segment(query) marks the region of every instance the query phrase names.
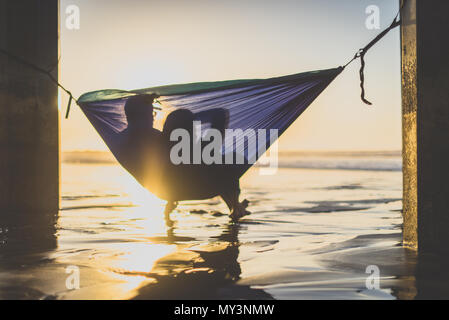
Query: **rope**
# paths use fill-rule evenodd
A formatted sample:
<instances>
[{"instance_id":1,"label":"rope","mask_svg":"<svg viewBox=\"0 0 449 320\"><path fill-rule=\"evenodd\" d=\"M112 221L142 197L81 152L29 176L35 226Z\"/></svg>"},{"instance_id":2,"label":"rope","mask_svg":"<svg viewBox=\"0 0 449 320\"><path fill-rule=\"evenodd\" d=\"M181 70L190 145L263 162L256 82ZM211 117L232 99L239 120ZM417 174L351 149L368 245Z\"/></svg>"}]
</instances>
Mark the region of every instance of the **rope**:
<instances>
[{"instance_id":1,"label":"rope","mask_svg":"<svg viewBox=\"0 0 449 320\"><path fill-rule=\"evenodd\" d=\"M379 34L370 42L364 47L358 50L354 57L343 66L340 68L344 68L343 69L355 60L360 58L361 63L361 67L359 71L361 92L361 99L364 103L368 105L372 105L372 103L365 99L365 94L364 83L365 79L364 74L365 62L364 58L367 51L390 31L401 24L401 19L398 20L399 15L405 4L408 0L403 0L403 3L390 26L383 31ZM53 66L48 70L46 70L22 58L12 54L4 49L0 48L0 52L10 58L32 69L49 77L49 79L65 92L69 97L65 118L68 118L72 101L75 101L78 105L78 100L73 96L73 94L57 81L52 74L53 70L58 66L60 58L58 58L58 63Z\"/></svg>"},{"instance_id":2,"label":"rope","mask_svg":"<svg viewBox=\"0 0 449 320\"><path fill-rule=\"evenodd\" d=\"M49 79L65 92L67 93L69 97L69 101L67 107L66 115L65 118L67 119L69 114L72 101L75 101L78 105L78 103L77 99L75 99L71 92L58 82L59 81L53 77L52 72L57 65L57 64L53 66L48 70L46 70L22 58L12 54L4 49L0 48L0 53L1 53L14 60L32 69L49 77ZM58 65L59 63L59 57L58 59Z\"/></svg>"},{"instance_id":3,"label":"rope","mask_svg":"<svg viewBox=\"0 0 449 320\"><path fill-rule=\"evenodd\" d=\"M365 64L365 55L369 49L373 46L381 39L390 31L395 28L401 24L401 20L398 19L399 15L405 4L407 0L404 0L399 10L390 26L384 30L379 34L370 42L364 47L358 50L354 57L343 66L341 67L344 68L355 60L360 58L361 66L359 72L361 92L361 99L364 103L368 105L372 105L372 103L365 98L365 93L364 84L365 78L364 74Z\"/></svg>"}]
</instances>

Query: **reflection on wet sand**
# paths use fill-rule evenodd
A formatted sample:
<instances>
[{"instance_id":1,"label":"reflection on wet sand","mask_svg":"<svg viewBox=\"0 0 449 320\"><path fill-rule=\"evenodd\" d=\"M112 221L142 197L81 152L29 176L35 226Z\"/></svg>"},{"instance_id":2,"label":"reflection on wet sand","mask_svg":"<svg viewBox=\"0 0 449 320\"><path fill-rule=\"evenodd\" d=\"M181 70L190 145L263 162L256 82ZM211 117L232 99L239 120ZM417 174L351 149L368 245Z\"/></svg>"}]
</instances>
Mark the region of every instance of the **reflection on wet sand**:
<instances>
[{"instance_id":1,"label":"reflection on wet sand","mask_svg":"<svg viewBox=\"0 0 449 320\"><path fill-rule=\"evenodd\" d=\"M154 278L158 281L145 286L139 289L135 299L273 299L270 295L259 289L253 289L249 286L238 286L234 285L241 275L241 269L238 261L239 251L239 245L238 234L240 226L236 224L227 224L221 234L207 244L185 249L179 245L178 250L156 261L151 271L146 276ZM174 234L175 228L169 228L167 232L167 242L175 243L179 239Z\"/></svg>"},{"instance_id":2,"label":"reflection on wet sand","mask_svg":"<svg viewBox=\"0 0 449 320\"><path fill-rule=\"evenodd\" d=\"M419 257L415 273L417 292L416 299L449 299L449 258L444 252L440 255L421 254Z\"/></svg>"},{"instance_id":3,"label":"reflection on wet sand","mask_svg":"<svg viewBox=\"0 0 449 320\"><path fill-rule=\"evenodd\" d=\"M44 264L48 262L48 258L47 253L56 249L57 245L56 233L58 214L33 212L31 213L13 213L2 215L0 221L0 299L39 299L45 294L37 288L36 283L40 281L34 271L37 264ZM20 273L29 275L20 281L15 277L8 276L9 274Z\"/></svg>"}]
</instances>

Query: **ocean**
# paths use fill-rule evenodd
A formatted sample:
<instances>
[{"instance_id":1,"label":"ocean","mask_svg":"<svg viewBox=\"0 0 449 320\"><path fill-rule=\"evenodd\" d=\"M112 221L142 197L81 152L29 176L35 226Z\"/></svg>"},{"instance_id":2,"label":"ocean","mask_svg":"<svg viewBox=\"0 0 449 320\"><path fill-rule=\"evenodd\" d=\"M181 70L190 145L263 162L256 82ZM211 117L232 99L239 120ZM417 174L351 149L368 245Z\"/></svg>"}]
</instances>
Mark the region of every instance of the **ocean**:
<instances>
[{"instance_id":1,"label":"ocean","mask_svg":"<svg viewBox=\"0 0 449 320\"><path fill-rule=\"evenodd\" d=\"M237 223L230 222L227 209L220 199L181 202L168 221L163 218L164 203L144 189L105 152L70 152L63 156L61 187L62 196L60 211L39 217L35 215L13 216L0 224L0 298L41 299L413 299L417 293L415 273L416 255L414 251L401 246L402 173L400 152L285 152L280 154L278 171L273 175L263 175L257 165L249 170L241 180L242 196L250 201L250 214Z\"/></svg>"}]
</instances>

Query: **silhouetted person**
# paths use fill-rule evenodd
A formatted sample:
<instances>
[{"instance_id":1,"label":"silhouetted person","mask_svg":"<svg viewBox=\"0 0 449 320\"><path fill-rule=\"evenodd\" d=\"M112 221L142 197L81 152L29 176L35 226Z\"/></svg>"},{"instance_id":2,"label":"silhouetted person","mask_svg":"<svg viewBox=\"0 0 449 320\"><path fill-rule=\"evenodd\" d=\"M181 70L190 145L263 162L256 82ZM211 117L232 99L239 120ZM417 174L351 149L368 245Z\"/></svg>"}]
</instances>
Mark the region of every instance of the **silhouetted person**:
<instances>
[{"instance_id":1,"label":"silhouetted person","mask_svg":"<svg viewBox=\"0 0 449 320\"><path fill-rule=\"evenodd\" d=\"M178 109L169 114L164 124L163 132L153 128L154 112L152 104L156 95L142 95L129 98L125 105L125 111L129 127L122 132L124 147L127 151L121 163L144 187L162 199L167 200L166 216L175 208L178 201L206 199L220 195L230 209L232 219L236 220L248 213L245 209L248 205L248 201L239 202L240 189L239 184L239 166L215 164L210 165L202 164L197 165L191 164L174 165L170 160L170 149L174 144L170 139L170 133L176 129L185 129L190 135L191 141L193 136L193 121L198 118L211 124L211 128L219 130L223 134L228 122L228 115L226 110L218 108L193 114L190 110Z\"/></svg>"},{"instance_id":2,"label":"silhouetted person","mask_svg":"<svg viewBox=\"0 0 449 320\"><path fill-rule=\"evenodd\" d=\"M164 153L163 137L161 131L153 128L154 112L152 104L155 97L154 95L142 95L129 98L125 106L125 110L128 126L122 133L122 143L125 150L124 155L120 160L122 164L138 181L143 186L156 194L161 192L161 188L160 183L163 178Z\"/></svg>"}]
</instances>

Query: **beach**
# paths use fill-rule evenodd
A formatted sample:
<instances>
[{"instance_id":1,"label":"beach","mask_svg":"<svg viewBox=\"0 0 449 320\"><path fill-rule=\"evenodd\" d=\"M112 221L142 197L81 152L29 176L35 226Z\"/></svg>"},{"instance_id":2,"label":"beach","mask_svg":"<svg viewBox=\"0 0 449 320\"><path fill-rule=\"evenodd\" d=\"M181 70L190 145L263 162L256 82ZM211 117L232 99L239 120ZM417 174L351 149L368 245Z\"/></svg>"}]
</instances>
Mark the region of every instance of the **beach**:
<instances>
[{"instance_id":1,"label":"beach","mask_svg":"<svg viewBox=\"0 0 449 320\"><path fill-rule=\"evenodd\" d=\"M76 153L65 155L62 171L62 190L61 211L47 214L45 222L33 218L33 214L11 215L0 225L0 297L24 299L414 299L417 295L416 252L401 246L402 234L402 183L400 152L351 152L342 153L296 152L280 154L279 167L275 175L261 175L258 166L254 167L241 179L242 197L250 201L249 209L252 213L237 223L231 223L226 206L217 198L201 201L184 201L171 215L171 221L166 221L163 214L164 202L149 194L123 169L105 154ZM370 288L366 281L371 274L366 268L375 265L379 271L379 288ZM67 279L74 268L79 270L80 289L68 288Z\"/></svg>"}]
</instances>

